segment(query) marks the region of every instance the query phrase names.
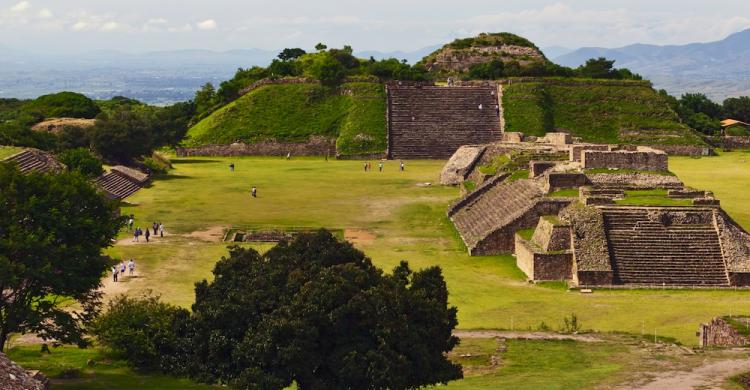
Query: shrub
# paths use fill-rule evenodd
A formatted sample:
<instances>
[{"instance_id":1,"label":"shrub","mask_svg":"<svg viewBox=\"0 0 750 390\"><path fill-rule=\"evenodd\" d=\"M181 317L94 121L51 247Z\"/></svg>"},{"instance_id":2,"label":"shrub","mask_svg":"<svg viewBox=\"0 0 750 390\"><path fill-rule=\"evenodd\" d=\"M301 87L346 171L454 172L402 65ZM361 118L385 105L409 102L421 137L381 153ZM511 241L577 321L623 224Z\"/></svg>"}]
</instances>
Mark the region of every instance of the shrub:
<instances>
[{"instance_id":1,"label":"shrub","mask_svg":"<svg viewBox=\"0 0 750 390\"><path fill-rule=\"evenodd\" d=\"M59 155L59 160L66 165L69 171L81 173L84 177L93 178L103 174L102 162L88 150L83 148L78 148L65 151Z\"/></svg>"},{"instance_id":2,"label":"shrub","mask_svg":"<svg viewBox=\"0 0 750 390\"><path fill-rule=\"evenodd\" d=\"M731 136L750 136L750 131L747 127L741 126L733 126L726 129L725 134Z\"/></svg>"},{"instance_id":3,"label":"shrub","mask_svg":"<svg viewBox=\"0 0 750 390\"><path fill-rule=\"evenodd\" d=\"M123 295L116 298L109 303L108 311L97 319L93 325L91 330L101 343L117 353L121 354L135 367L149 370L166 369L164 362L169 360L163 358L169 356L175 342L174 325L189 315L188 311L160 301L158 297L147 295L136 298L131 298Z\"/></svg>"}]
</instances>

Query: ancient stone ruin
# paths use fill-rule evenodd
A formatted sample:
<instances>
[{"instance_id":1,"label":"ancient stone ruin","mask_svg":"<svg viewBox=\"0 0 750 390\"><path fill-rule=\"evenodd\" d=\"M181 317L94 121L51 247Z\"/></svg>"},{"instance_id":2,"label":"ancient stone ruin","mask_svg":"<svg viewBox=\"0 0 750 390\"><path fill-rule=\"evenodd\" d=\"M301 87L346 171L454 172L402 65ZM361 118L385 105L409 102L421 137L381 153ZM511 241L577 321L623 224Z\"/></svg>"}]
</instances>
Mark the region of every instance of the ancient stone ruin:
<instances>
[{"instance_id":1,"label":"ancient stone ruin","mask_svg":"<svg viewBox=\"0 0 750 390\"><path fill-rule=\"evenodd\" d=\"M124 199L130 196L145 186L149 179L149 175L135 169L119 165L111 168L109 172L103 174L96 179L97 186L102 189L107 196L113 199Z\"/></svg>"},{"instance_id":2,"label":"ancient stone ruin","mask_svg":"<svg viewBox=\"0 0 750 390\"><path fill-rule=\"evenodd\" d=\"M569 136L553 133L532 142L519 142L524 136L506 133L503 141L490 144L464 146L455 153L446 165L441 176L442 184L450 185L472 183L476 187L449 207L447 213L472 256L514 252L518 266L531 281L564 280L576 286L682 286L707 287L750 286L750 236L722 210L712 193L688 188L668 170L666 152L645 147L628 147L572 143Z\"/></svg>"},{"instance_id":3,"label":"ancient stone ruin","mask_svg":"<svg viewBox=\"0 0 750 390\"><path fill-rule=\"evenodd\" d=\"M17 164L19 170L23 173L35 172L48 173L59 173L65 170L65 165L59 162L52 154L39 150L29 148L8 157L3 161Z\"/></svg>"},{"instance_id":4,"label":"ancient stone ruin","mask_svg":"<svg viewBox=\"0 0 750 390\"><path fill-rule=\"evenodd\" d=\"M718 317L711 320L709 323L700 325L698 333L700 347L743 347L750 344L750 318L746 317Z\"/></svg>"},{"instance_id":5,"label":"ancient stone ruin","mask_svg":"<svg viewBox=\"0 0 750 390\"><path fill-rule=\"evenodd\" d=\"M500 140L502 136L500 124L501 104L498 98L498 87L493 83L485 83L481 85L437 86L430 83L392 82L386 85L387 96L388 138L388 157L396 159L444 159L449 157L462 145L491 142Z\"/></svg>"},{"instance_id":6,"label":"ancient stone ruin","mask_svg":"<svg viewBox=\"0 0 750 390\"><path fill-rule=\"evenodd\" d=\"M22 368L9 359L6 355L0 352L0 389L7 390L45 390L49 388L49 380L37 371L27 371Z\"/></svg>"}]
</instances>

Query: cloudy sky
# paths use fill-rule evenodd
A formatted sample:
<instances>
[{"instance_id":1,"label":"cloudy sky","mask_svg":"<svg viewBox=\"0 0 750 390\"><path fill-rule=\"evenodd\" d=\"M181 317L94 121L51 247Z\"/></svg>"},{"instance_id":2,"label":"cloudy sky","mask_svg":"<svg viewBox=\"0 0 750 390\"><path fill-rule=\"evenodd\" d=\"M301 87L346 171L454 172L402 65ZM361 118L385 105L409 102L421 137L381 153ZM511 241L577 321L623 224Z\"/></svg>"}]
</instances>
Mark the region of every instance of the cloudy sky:
<instances>
[{"instance_id":1,"label":"cloudy sky","mask_svg":"<svg viewBox=\"0 0 750 390\"><path fill-rule=\"evenodd\" d=\"M615 47L633 43L677 44L721 39L727 35L750 27L750 0L644 0L622 1L584 0L579 1L495 0L466 1L446 0L381 0L377 1L335 0L209 0L0 0L0 46L33 50L71 50L116 49L135 52L157 50L201 48L219 50L250 48L275 49L294 46L309 48L320 41L334 47L349 43L357 50L412 50L480 32L510 31L527 37L542 47L559 46L574 48L585 46Z\"/></svg>"}]
</instances>

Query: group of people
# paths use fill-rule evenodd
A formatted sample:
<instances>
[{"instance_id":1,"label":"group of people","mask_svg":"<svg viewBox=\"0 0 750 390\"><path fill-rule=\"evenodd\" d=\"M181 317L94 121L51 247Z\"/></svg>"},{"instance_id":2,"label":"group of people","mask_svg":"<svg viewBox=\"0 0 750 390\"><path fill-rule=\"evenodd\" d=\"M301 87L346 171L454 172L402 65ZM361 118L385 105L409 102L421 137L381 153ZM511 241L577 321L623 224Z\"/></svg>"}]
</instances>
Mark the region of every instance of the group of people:
<instances>
[{"instance_id":1,"label":"group of people","mask_svg":"<svg viewBox=\"0 0 750 390\"><path fill-rule=\"evenodd\" d=\"M364 165L364 171L367 172L372 170L372 167L370 162L365 162ZM405 171L405 163L401 159L399 166L401 172ZM384 168L384 164L381 160L378 164L379 173L380 172L382 172Z\"/></svg>"},{"instance_id":2,"label":"group of people","mask_svg":"<svg viewBox=\"0 0 750 390\"><path fill-rule=\"evenodd\" d=\"M112 268L113 281L118 282L120 276L125 276L127 270L129 273L130 277L134 276L135 270L135 263L133 259L130 259L127 264L123 261L119 264L115 264Z\"/></svg>"},{"instance_id":3,"label":"group of people","mask_svg":"<svg viewBox=\"0 0 750 390\"><path fill-rule=\"evenodd\" d=\"M163 238L165 230L164 228L164 224L160 222L154 222L150 228L148 227L144 230L140 227L136 227L134 230L132 228L134 220L132 214L128 221L128 229L129 231L133 230L133 239L132 242L140 242L140 237L142 236L145 238L146 242L150 242L150 236L158 236Z\"/></svg>"}]
</instances>

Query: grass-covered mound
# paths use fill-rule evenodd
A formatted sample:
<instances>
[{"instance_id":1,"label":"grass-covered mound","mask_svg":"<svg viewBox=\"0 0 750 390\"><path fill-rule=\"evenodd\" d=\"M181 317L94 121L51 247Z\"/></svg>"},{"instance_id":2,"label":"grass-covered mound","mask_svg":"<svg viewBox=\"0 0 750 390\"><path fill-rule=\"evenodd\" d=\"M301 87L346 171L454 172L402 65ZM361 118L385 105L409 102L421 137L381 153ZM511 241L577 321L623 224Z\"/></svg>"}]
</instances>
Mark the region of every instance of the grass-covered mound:
<instances>
[{"instance_id":1,"label":"grass-covered mound","mask_svg":"<svg viewBox=\"0 0 750 390\"><path fill-rule=\"evenodd\" d=\"M343 154L376 153L386 150L385 93L383 84L367 82L354 82L332 89L315 84L274 84L260 87L219 109L190 129L185 144L191 146L210 144L227 144L238 140L250 143L273 139L280 142L304 142L311 136L321 136L337 138L337 152Z\"/></svg>"},{"instance_id":2,"label":"grass-covered mound","mask_svg":"<svg viewBox=\"0 0 750 390\"><path fill-rule=\"evenodd\" d=\"M624 80L562 79L550 78L530 81L514 80L504 87L503 105L507 131L517 131L529 135L540 136L557 129L564 129L588 142L663 145L700 145L704 143L696 133L680 122L678 116L669 106L666 100L661 96L645 81Z\"/></svg>"}]
</instances>

